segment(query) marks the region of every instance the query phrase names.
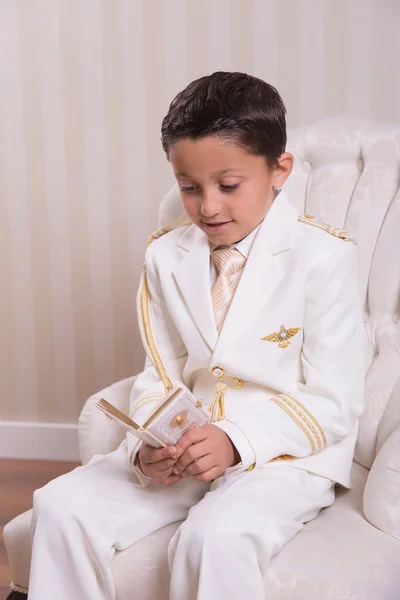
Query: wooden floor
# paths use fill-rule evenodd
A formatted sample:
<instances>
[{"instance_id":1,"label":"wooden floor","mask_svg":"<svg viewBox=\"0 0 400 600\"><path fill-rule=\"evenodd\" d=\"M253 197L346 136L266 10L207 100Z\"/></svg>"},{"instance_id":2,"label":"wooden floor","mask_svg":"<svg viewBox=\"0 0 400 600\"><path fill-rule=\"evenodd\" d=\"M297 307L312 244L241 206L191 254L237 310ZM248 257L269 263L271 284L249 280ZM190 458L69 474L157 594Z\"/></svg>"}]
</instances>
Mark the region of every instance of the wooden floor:
<instances>
[{"instance_id":1,"label":"wooden floor","mask_svg":"<svg viewBox=\"0 0 400 600\"><path fill-rule=\"evenodd\" d=\"M8 460L0 459L0 600L5 600L9 592L10 575L5 548L3 542L3 528L6 523L16 516L32 507L32 496L35 489L41 487L54 478L71 470L76 467L77 463L61 462Z\"/></svg>"}]
</instances>

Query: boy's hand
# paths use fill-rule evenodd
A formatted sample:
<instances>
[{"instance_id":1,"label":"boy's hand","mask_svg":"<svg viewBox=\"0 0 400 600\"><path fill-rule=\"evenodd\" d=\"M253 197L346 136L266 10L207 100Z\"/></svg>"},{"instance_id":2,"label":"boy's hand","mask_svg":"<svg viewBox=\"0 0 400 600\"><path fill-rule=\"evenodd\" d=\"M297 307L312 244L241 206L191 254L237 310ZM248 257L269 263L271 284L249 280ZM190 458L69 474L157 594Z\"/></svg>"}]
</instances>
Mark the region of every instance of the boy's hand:
<instances>
[{"instance_id":1,"label":"boy's hand","mask_svg":"<svg viewBox=\"0 0 400 600\"><path fill-rule=\"evenodd\" d=\"M169 446L161 448L154 448L144 442L139 451L138 458L141 469L146 476L159 483L165 486L171 486L177 483L182 479L181 475L172 473L177 460L183 453L174 446Z\"/></svg>"},{"instance_id":2,"label":"boy's hand","mask_svg":"<svg viewBox=\"0 0 400 600\"><path fill-rule=\"evenodd\" d=\"M190 475L199 481L209 481L223 474L227 468L240 462L240 457L235 447L226 433L219 428L213 425L208 424L201 427L191 429L183 435L176 446L179 456L173 471L177 476Z\"/></svg>"}]
</instances>

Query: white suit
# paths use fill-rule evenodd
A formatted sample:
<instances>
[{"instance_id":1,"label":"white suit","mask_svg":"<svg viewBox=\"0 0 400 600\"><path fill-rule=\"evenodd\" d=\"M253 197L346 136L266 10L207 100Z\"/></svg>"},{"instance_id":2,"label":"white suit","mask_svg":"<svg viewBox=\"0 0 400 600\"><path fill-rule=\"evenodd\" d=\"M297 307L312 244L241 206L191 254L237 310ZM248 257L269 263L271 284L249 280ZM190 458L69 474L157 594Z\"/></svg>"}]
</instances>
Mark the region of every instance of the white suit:
<instances>
[{"instance_id":1,"label":"white suit","mask_svg":"<svg viewBox=\"0 0 400 600\"><path fill-rule=\"evenodd\" d=\"M232 438L242 460L210 485L188 477L169 489L147 479L133 464L140 445L131 435L114 454L94 457L90 463L54 481L34 494L34 538L29 600L59 599L114 600L115 592L109 565L115 548L123 549L170 522L186 519L170 543L171 600L265 599L264 585L269 559L334 497L333 482L349 485L349 475L356 434L356 423L363 406L364 355L361 313L358 299L355 250L352 244L321 230L315 220L300 218L281 193L274 203L257 234L219 338L216 331L210 293L210 248L206 237L195 225L182 226L150 244L146 256L152 327L158 349L173 380L183 381L206 406L211 403L217 381L211 371L216 365L225 371L225 382L232 381L225 398L226 418L216 424ZM136 380L131 397L131 412L164 391L154 366L149 365ZM283 331L283 338L271 336ZM289 458L273 462L276 457Z\"/></svg>"},{"instance_id":2,"label":"white suit","mask_svg":"<svg viewBox=\"0 0 400 600\"><path fill-rule=\"evenodd\" d=\"M229 388L225 401L226 419L218 424L233 440L242 457L242 464L231 471L238 474L253 464L260 468L276 457L284 455L299 457L291 465L329 478L346 486L350 484L350 470L357 432L357 420L362 411L364 395L364 354L362 316L358 298L356 256L353 244L323 231L310 219L308 224L298 220L299 215L281 192L260 226L219 338L217 334L211 301L209 277L210 251L206 235L194 225L178 228L150 244L146 257L147 273L151 297L153 332L161 355L173 377L184 382L208 406L213 398L216 381L211 372L215 365L224 368L227 379L234 377L244 381L240 389ZM131 396L131 408L151 393L164 391L155 368L149 366L136 380ZM279 331L282 324L287 330L300 328L285 348L262 338ZM128 444L132 455L137 451L136 440L129 436Z\"/></svg>"}]
</instances>

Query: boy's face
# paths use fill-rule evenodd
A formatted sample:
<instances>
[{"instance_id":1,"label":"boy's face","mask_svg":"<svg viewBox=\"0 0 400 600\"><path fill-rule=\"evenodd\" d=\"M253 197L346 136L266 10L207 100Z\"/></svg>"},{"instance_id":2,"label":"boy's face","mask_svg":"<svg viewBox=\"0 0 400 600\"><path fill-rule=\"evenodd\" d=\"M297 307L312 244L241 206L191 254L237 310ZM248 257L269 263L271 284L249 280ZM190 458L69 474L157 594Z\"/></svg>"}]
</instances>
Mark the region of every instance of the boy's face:
<instances>
[{"instance_id":1,"label":"boy's face","mask_svg":"<svg viewBox=\"0 0 400 600\"><path fill-rule=\"evenodd\" d=\"M177 142L170 151L170 159L179 187L184 208L192 221L205 232L211 243L218 245L231 245L246 237L263 220L274 200L275 194L274 188L280 188L290 174L293 164L293 156L289 153L285 153L280 157L278 168L271 170L263 157L251 155L243 148L213 135L196 140L185 138Z\"/></svg>"}]
</instances>

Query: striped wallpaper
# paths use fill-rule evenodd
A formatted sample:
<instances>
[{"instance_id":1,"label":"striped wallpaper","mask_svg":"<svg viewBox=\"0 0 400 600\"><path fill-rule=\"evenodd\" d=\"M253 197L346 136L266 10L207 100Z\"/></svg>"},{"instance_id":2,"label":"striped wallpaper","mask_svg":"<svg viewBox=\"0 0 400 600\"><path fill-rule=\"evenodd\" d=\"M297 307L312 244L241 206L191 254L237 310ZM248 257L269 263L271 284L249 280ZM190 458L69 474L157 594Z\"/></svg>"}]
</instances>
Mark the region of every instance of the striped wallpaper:
<instances>
[{"instance_id":1,"label":"striped wallpaper","mask_svg":"<svg viewBox=\"0 0 400 600\"><path fill-rule=\"evenodd\" d=\"M159 142L160 123L173 96L192 79L215 70L244 70L266 79L280 90L288 108L288 126L298 126L333 114L350 113L380 120L400 122L400 1L391 0L0 0L0 415L0 419L75 422L85 398L102 387L139 370L143 360L136 324L134 299L147 236L156 224L158 202L173 181Z\"/></svg>"}]
</instances>

